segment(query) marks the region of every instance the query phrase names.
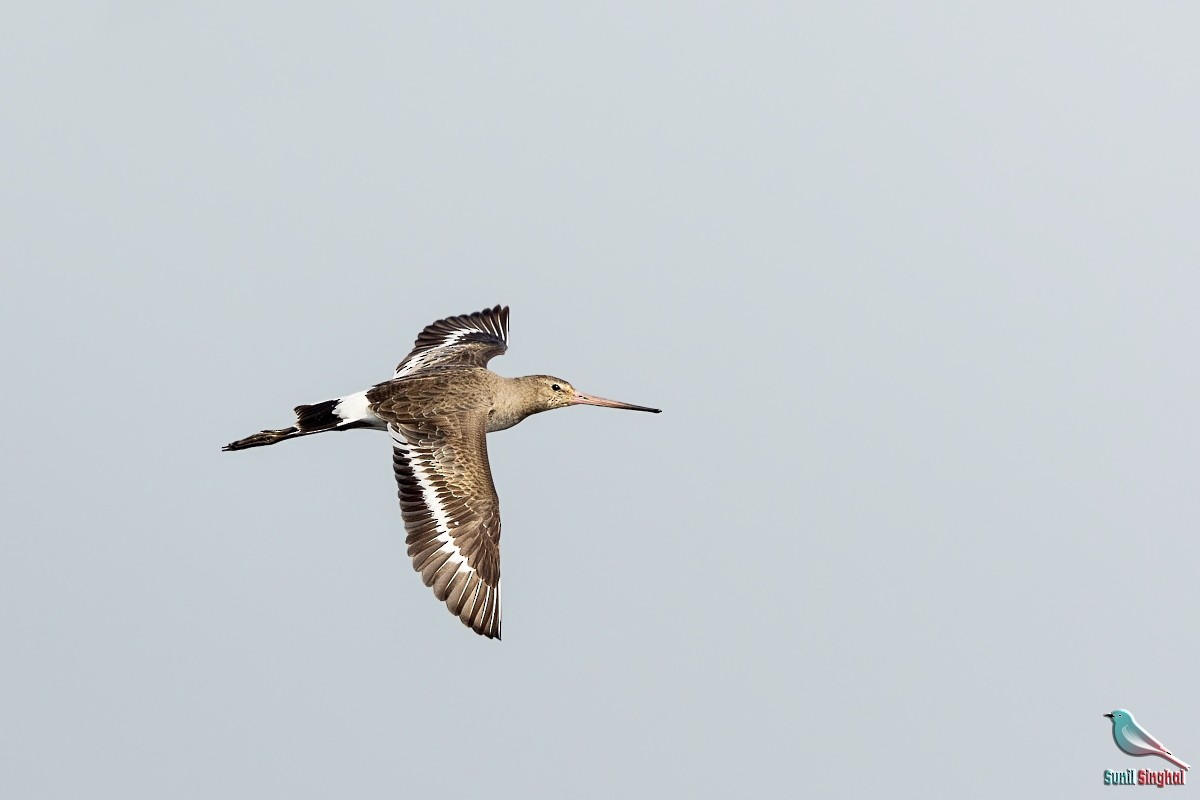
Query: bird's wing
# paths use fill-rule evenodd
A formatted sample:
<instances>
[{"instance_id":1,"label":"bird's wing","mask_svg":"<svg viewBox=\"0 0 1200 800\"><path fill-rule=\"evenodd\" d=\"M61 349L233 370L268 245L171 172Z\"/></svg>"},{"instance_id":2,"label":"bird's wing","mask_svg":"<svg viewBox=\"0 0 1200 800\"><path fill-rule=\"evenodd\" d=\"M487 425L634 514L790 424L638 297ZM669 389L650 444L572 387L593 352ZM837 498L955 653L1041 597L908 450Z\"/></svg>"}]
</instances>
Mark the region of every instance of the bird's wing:
<instances>
[{"instance_id":1,"label":"bird's wing","mask_svg":"<svg viewBox=\"0 0 1200 800\"><path fill-rule=\"evenodd\" d=\"M395 378L407 377L437 366L464 366L485 367L490 359L504 353L508 346L509 308L499 306L472 314L450 317L433 323L425 328L416 339L413 350L396 368Z\"/></svg>"},{"instance_id":2,"label":"bird's wing","mask_svg":"<svg viewBox=\"0 0 1200 800\"><path fill-rule=\"evenodd\" d=\"M408 552L423 580L461 621L483 636L500 639L501 632L499 539L501 528L497 496L490 472L485 442L486 414L482 412L462 412L452 416L406 419L394 412L382 411L394 443L394 467L403 519L407 532Z\"/></svg>"},{"instance_id":3,"label":"bird's wing","mask_svg":"<svg viewBox=\"0 0 1200 800\"><path fill-rule=\"evenodd\" d=\"M1148 746L1170 753L1164 745L1138 724L1134 721L1126 727L1126 733L1139 736L1146 742Z\"/></svg>"},{"instance_id":4,"label":"bird's wing","mask_svg":"<svg viewBox=\"0 0 1200 800\"><path fill-rule=\"evenodd\" d=\"M1148 751L1155 751L1168 752L1165 747L1136 724L1128 724L1123 728L1122 733L1128 742L1136 747L1143 748Z\"/></svg>"}]
</instances>

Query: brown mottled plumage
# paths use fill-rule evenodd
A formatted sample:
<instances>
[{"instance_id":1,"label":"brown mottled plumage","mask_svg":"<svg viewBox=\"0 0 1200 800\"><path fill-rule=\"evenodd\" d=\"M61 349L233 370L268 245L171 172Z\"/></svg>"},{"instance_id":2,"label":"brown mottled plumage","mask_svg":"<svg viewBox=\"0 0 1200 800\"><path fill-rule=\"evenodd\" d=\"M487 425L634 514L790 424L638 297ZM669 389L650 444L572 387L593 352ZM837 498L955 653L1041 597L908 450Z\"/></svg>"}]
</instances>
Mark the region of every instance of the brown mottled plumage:
<instances>
[{"instance_id":1,"label":"brown mottled plumage","mask_svg":"<svg viewBox=\"0 0 1200 800\"><path fill-rule=\"evenodd\" d=\"M508 308L499 306L485 311L443 319L423 329L410 354L398 365L394 378L363 392L319 404L296 407L297 422L290 428L260 432L226 446L225 450L240 450L324 431L363 428L387 430L393 441L393 462L410 557L426 585L467 625L486 637L501 638L498 499L488 464L486 433L507 429L531 414L571 405L588 404L658 413L658 410L580 394L568 382L544 374L508 379L485 369L489 360L507 350Z\"/></svg>"}]
</instances>

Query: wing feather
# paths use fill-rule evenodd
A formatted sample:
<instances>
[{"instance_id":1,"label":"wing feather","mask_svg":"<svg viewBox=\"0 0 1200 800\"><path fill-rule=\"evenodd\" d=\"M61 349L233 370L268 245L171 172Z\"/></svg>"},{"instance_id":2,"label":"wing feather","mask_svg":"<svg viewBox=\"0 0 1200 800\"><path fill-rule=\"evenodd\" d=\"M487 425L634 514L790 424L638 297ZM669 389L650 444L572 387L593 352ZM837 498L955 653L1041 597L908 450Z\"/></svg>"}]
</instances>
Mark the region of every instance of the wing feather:
<instances>
[{"instance_id":1,"label":"wing feather","mask_svg":"<svg viewBox=\"0 0 1200 800\"><path fill-rule=\"evenodd\" d=\"M388 419L388 429L394 442L393 462L402 514L406 528L408 551L423 581L455 616L482 636L499 639L501 634L499 545L500 521L497 498L487 458L485 434L486 414L466 411L456 416L412 420Z\"/></svg>"},{"instance_id":2,"label":"wing feather","mask_svg":"<svg viewBox=\"0 0 1200 800\"><path fill-rule=\"evenodd\" d=\"M417 375L435 368L451 366L464 366L485 367L490 359L506 352L508 341L509 309L498 305L493 308L470 314L445 318L429 325L419 334L410 353L396 368L395 378Z\"/></svg>"},{"instance_id":3,"label":"wing feather","mask_svg":"<svg viewBox=\"0 0 1200 800\"><path fill-rule=\"evenodd\" d=\"M1169 753L1163 745L1151 736L1145 730L1134 724L1135 725L1128 725L1123 729L1123 734L1130 742L1136 746L1149 751L1160 751Z\"/></svg>"}]
</instances>

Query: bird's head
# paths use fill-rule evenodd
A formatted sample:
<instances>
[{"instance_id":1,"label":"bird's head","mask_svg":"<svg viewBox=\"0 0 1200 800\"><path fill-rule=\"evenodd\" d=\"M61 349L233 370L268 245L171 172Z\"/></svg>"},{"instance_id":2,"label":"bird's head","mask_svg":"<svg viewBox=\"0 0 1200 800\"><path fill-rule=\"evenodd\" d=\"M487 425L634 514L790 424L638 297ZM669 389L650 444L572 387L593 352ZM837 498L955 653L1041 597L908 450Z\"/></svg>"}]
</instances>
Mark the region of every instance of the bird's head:
<instances>
[{"instance_id":1,"label":"bird's head","mask_svg":"<svg viewBox=\"0 0 1200 800\"><path fill-rule=\"evenodd\" d=\"M537 403L541 408L546 410L573 405L591 405L656 413L660 413L659 409L652 408L606 399L578 392L570 383L562 379L546 375L536 375L525 379L532 384Z\"/></svg>"},{"instance_id":2,"label":"bird's head","mask_svg":"<svg viewBox=\"0 0 1200 800\"><path fill-rule=\"evenodd\" d=\"M1129 711L1122 709L1117 709L1112 712L1102 715L1112 720L1114 725L1126 723L1132 721L1132 715Z\"/></svg>"}]
</instances>

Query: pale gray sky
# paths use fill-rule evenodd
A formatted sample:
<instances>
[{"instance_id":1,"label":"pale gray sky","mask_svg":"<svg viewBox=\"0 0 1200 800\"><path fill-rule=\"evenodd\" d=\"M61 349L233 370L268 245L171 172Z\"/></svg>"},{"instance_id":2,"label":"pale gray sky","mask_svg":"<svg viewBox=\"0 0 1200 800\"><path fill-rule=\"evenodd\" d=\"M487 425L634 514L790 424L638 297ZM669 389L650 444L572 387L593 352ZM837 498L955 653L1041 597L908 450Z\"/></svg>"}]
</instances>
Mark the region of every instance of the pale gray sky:
<instances>
[{"instance_id":1,"label":"pale gray sky","mask_svg":"<svg viewBox=\"0 0 1200 800\"><path fill-rule=\"evenodd\" d=\"M1200 762L1200 652L1192 630L1198 604L1200 208L1200 11L1177 3L644 4L161 3L13 4L0 27L0 345L6 378L0 576L0 795L6 798L653 797L813 796L1082 797L1101 793L1103 769L1166 767L1119 753L1101 713L1124 706L1186 761ZM542 415L489 440L504 519L505 641L487 642L457 623L421 584L406 557L386 436L356 431L230 455L222 443L290 420L290 409L383 381L427 322L498 303L512 305L512 349L492 366L505 375L552 372L591 392L664 408L659 417L587 408Z\"/></svg>"}]
</instances>

